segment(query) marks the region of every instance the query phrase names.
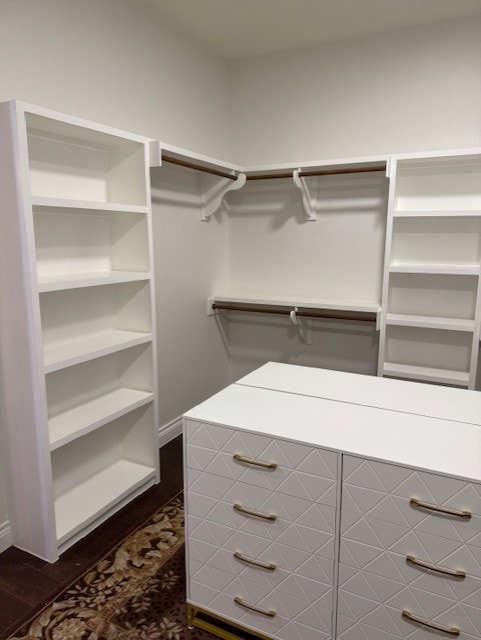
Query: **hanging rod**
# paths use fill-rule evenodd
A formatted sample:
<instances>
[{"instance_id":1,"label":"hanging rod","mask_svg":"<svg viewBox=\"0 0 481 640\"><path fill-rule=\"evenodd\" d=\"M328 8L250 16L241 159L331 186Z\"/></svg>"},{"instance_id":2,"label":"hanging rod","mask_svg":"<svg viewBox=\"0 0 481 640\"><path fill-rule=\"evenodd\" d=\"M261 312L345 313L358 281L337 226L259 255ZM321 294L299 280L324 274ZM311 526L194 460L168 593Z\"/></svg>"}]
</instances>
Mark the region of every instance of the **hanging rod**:
<instances>
[{"instance_id":1,"label":"hanging rod","mask_svg":"<svg viewBox=\"0 0 481 640\"><path fill-rule=\"evenodd\" d=\"M297 307L296 315L303 317L310 317L341 320L346 320L366 322L376 322L376 312L346 311L316 310ZM239 305L224 303L218 303L214 302L212 305L212 310L218 310L248 312L268 314L291 315L292 308L276 308L258 305Z\"/></svg>"},{"instance_id":2,"label":"hanging rod","mask_svg":"<svg viewBox=\"0 0 481 640\"><path fill-rule=\"evenodd\" d=\"M237 174L228 173L224 171L199 164L193 162L180 159L165 153L162 153L162 161L168 163L173 164L192 169L233 180L237 180Z\"/></svg>"},{"instance_id":3,"label":"hanging rod","mask_svg":"<svg viewBox=\"0 0 481 640\"><path fill-rule=\"evenodd\" d=\"M337 169L328 169L307 171L299 171L299 177L309 177L331 175L356 174L358 173L385 172L386 168L386 163L382 163L382 164L370 167L356 167ZM271 173L246 175L247 180L279 179L292 178L292 172L288 173Z\"/></svg>"}]
</instances>

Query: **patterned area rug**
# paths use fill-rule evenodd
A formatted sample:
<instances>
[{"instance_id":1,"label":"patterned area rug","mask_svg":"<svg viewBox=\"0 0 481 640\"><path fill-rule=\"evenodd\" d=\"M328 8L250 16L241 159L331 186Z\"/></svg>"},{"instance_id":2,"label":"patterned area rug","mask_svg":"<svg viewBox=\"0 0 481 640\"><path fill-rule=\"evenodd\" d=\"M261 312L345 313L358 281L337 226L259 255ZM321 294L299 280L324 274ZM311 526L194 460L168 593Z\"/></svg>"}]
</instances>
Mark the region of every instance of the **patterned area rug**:
<instances>
[{"instance_id":1,"label":"patterned area rug","mask_svg":"<svg viewBox=\"0 0 481 640\"><path fill-rule=\"evenodd\" d=\"M142 527L128 537L114 550L87 572L31 621L14 634L10 640L212 640L215 636L198 629L188 630L186 621L184 563L184 514L182 500L180 495L164 506Z\"/></svg>"}]
</instances>

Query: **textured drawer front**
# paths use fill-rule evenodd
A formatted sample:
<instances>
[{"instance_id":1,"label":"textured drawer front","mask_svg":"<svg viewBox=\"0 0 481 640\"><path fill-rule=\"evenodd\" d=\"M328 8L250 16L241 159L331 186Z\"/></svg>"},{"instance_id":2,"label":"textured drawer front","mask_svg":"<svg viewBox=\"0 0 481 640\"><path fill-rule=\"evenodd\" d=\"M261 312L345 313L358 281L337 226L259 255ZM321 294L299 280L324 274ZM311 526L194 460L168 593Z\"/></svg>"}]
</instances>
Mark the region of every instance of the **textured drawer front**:
<instances>
[{"instance_id":1,"label":"textured drawer front","mask_svg":"<svg viewBox=\"0 0 481 640\"><path fill-rule=\"evenodd\" d=\"M265 436L208 424L202 424L186 421L186 466L191 469L201 470L222 477L273 490L279 493L314 501L333 506L336 502L337 454L300 444L272 438ZM277 464L277 469L270 469L235 461L233 454L238 454L250 459Z\"/></svg>"},{"instance_id":2,"label":"textured drawer front","mask_svg":"<svg viewBox=\"0 0 481 640\"><path fill-rule=\"evenodd\" d=\"M471 606L481 606L481 565L467 544L421 532L415 532L405 527L346 512L342 512L341 524L340 563L354 569L403 586L409 586L420 590L465 603ZM466 573L464 578L450 576L415 565L407 560L407 555L443 569L460 570ZM480 548L471 547L476 551Z\"/></svg>"},{"instance_id":3,"label":"textured drawer front","mask_svg":"<svg viewBox=\"0 0 481 640\"><path fill-rule=\"evenodd\" d=\"M344 455L343 479L342 510L368 516L378 520L403 526L453 540L467 543L474 547L481 547L481 485L455 479L378 462L370 461ZM416 498L425 502L457 510L466 510L472 513L471 519L467 520L410 506L410 498Z\"/></svg>"},{"instance_id":4,"label":"textured drawer front","mask_svg":"<svg viewBox=\"0 0 481 640\"><path fill-rule=\"evenodd\" d=\"M269 574L262 569L245 567L231 556L226 550L191 539L189 543L189 601L250 628L283 640L322 640L330 638L332 610L332 586L314 578L319 577L325 580L324 570L310 562L307 553L302 557L291 549L273 545L263 551L266 556L296 568L296 574L280 568ZM273 617L250 611L234 601L236 597L266 612L276 612ZM330 572L332 581L332 561Z\"/></svg>"},{"instance_id":5,"label":"textured drawer front","mask_svg":"<svg viewBox=\"0 0 481 640\"><path fill-rule=\"evenodd\" d=\"M431 503L451 506L455 509L469 509L476 514L478 486L468 483L388 465L345 456L343 471L338 617L338 640L390 640L408 638L419 640L454 637L445 632L432 630L402 617L403 609L432 624L461 629L459 638L472 639L481 637L481 549L479 545L479 531L473 531L472 521L480 518L476 515L469 521L419 511L409 506L409 497L417 497ZM411 564L406 559L408 555L441 568L466 571L465 579L446 576Z\"/></svg>"},{"instance_id":6,"label":"textured drawer front","mask_svg":"<svg viewBox=\"0 0 481 640\"><path fill-rule=\"evenodd\" d=\"M459 638L467 640L479 640L481 633L481 609L378 576L341 565L338 601L338 640L389 640L409 638L420 640L444 639L452 636L446 633L435 632L402 617L402 611L406 610L426 621L447 627L454 627L460 630Z\"/></svg>"},{"instance_id":7,"label":"textured drawer front","mask_svg":"<svg viewBox=\"0 0 481 640\"><path fill-rule=\"evenodd\" d=\"M235 532L253 535L272 542L276 541L290 547L311 553L318 553L324 557L334 558L335 509L305 501L297 506L302 508L295 519L286 520L278 518L274 521L269 521L235 511L230 503L211 500L193 493L189 492L187 499L188 504L187 523L188 536L199 536L200 529L204 532L202 539L213 541L219 546L223 546L228 538Z\"/></svg>"}]
</instances>

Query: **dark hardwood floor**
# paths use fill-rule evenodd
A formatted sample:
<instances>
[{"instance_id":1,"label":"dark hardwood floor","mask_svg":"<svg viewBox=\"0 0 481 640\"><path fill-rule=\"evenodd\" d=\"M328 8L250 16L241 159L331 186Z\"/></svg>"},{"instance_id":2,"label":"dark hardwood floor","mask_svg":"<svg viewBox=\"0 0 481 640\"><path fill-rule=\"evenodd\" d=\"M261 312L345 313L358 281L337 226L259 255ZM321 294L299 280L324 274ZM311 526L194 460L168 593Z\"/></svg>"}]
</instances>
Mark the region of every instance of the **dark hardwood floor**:
<instances>
[{"instance_id":1,"label":"dark hardwood floor","mask_svg":"<svg viewBox=\"0 0 481 640\"><path fill-rule=\"evenodd\" d=\"M51 564L12 547L0 555L0 640L5 640L19 627L33 616L115 546L150 517L156 510L182 489L183 480L182 465L182 440L180 436L160 449L161 473L161 482L147 491L112 517L90 534L66 551L57 562Z\"/></svg>"}]
</instances>

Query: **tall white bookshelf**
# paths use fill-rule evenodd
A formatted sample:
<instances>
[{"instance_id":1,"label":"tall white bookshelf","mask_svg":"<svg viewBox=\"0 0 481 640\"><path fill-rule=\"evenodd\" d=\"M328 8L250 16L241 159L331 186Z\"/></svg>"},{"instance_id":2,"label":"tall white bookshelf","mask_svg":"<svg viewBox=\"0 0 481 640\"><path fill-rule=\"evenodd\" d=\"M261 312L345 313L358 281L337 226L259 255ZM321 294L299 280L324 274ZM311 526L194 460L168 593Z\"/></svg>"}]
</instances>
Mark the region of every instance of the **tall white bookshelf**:
<instances>
[{"instance_id":1,"label":"tall white bookshelf","mask_svg":"<svg viewBox=\"0 0 481 640\"><path fill-rule=\"evenodd\" d=\"M10 514L14 545L50 561L132 499L158 481L155 320L149 175L149 141L142 137L22 103L10 102L0 104L0 132L2 143L0 177L2 232L0 236L1 369L2 399Z\"/></svg>"},{"instance_id":2,"label":"tall white bookshelf","mask_svg":"<svg viewBox=\"0 0 481 640\"><path fill-rule=\"evenodd\" d=\"M481 261L481 149L456 152L393 156L390 161L390 181L379 357L379 374L388 376L446 384L473 389L476 381L481 323L480 269Z\"/></svg>"}]
</instances>

